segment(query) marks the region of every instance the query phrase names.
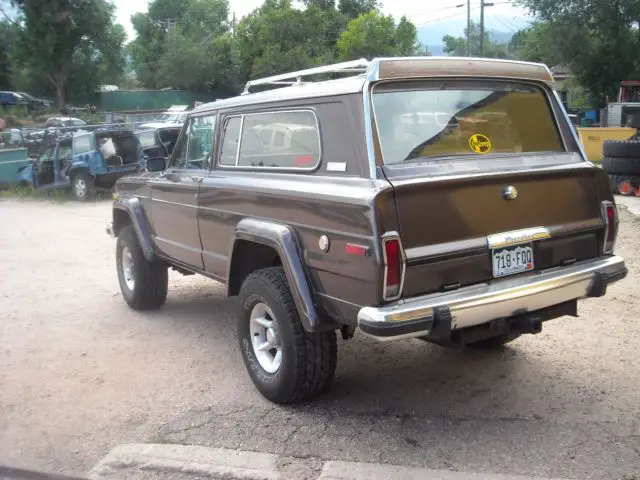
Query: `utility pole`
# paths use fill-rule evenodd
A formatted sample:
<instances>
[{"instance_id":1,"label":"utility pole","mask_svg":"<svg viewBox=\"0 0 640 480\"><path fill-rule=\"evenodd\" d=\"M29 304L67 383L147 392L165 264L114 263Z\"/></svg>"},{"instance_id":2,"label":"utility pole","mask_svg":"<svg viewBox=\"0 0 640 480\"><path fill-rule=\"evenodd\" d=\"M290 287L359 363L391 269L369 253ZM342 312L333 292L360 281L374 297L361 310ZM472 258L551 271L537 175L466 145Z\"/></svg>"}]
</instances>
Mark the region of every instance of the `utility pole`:
<instances>
[{"instance_id":1,"label":"utility pole","mask_svg":"<svg viewBox=\"0 0 640 480\"><path fill-rule=\"evenodd\" d=\"M485 4L484 0L480 0L481 4L480 11L480 27L479 52L479 56L482 57L484 52L484 12Z\"/></svg>"},{"instance_id":2,"label":"utility pole","mask_svg":"<svg viewBox=\"0 0 640 480\"><path fill-rule=\"evenodd\" d=\"M471 55L471 23L470 4L471 0L467 0L467 56L470 57Z\"/></svg>"},{"instance_id":3,"label":"utility pole","mask_svg":"<svg viewBox=\"0 0 640 480\"><path fill-rule=\"evenodd\" d=\"M485 7L489 7L494 5L494 3L489 3L484 0L480 0L481 4L480 15L480 37L479 41L480 41L479 55L481 58L484 54L484 36L485 28L484 15L484 11Z\"/></svg>"}]
</instances>

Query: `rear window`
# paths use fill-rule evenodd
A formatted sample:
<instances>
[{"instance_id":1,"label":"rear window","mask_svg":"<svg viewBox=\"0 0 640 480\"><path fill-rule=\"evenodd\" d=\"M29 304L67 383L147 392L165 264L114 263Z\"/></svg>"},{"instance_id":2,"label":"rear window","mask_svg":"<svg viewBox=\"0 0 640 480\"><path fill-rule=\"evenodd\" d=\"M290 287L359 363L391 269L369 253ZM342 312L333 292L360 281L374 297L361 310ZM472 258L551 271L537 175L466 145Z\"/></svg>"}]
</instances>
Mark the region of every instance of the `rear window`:
<instances>
[{"instance_id":1,"label":"rear window","mask_svg":"<svg viewBox=\"0 0 640 480\"><path fill-rule=\"evenodd\" d=\"M374 89L373 98L374 112L385 165L416 161L439 162L454 157L467 156L471 162L506 156L521 156L525 154L547 154L565 152L546 94L538 87L522 84L490 82L486 83L453 81L449 83L432 84L419 87L412 85L382 86Z\"/></svg>"}]
</instances>

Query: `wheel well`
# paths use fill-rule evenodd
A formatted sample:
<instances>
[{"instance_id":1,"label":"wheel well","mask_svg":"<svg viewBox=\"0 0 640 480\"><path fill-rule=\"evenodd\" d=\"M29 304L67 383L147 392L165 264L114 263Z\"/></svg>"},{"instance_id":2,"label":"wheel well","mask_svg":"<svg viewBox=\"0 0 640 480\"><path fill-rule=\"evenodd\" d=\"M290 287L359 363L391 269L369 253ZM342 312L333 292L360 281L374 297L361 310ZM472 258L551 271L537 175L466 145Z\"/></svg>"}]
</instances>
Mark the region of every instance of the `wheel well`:
<instances>
[{"instance_id":1,"label":"wheel well","mask_svg":"<svg viewBox=\"0 0 640 480\"><path fill-rule=\"evenodd\" d=\"M74 177L81 173L85 173L91 177L89 169L86 167L77 167L70 171L69 176L70 180L73 180Z\"/></svg>"},{"instance_id":2,"label":"wheel well","mask_svg":"<svg viewBox=\"0 0 640 480\"><path fill-rule=\"evenodd\" d=\"M280 257L274 248L258 243L245 240L236 240L233 250L231 261L231 266L229 270L228 289L229 296L234 296L238 294L244 280L248 275L257 270L282 265Z\"/></svg>"},{"instance_id":3,"label":"wheel well","mask_svg":"<svg viewBox=\"0 0 640 480\"><path fill-rule=\"evenodd\" d=\"M128 212L120 209L113 209L113 230L115 235L118 236L120 231L126 226L132 224L132 222Z\"/></svg>"}]
</instances>

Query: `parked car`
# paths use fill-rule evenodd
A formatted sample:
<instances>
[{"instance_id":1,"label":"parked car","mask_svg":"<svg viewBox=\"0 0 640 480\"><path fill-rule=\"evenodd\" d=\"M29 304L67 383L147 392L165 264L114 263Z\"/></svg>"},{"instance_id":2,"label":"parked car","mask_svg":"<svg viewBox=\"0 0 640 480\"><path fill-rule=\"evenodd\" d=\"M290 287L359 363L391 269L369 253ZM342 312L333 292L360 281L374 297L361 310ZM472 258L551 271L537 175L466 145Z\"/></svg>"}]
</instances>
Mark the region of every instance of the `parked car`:
<instances>
[{"instance_id":1,"label":"parked car","mask_svg":"<svg viewBox=\"0 0 640 480\"><path fill-rule=\"evenodd\" d=\"M168 290L168 267L185 274L198 274L225 283L228 296L239 296L240 312L236 320L239 347L250 378L263 395L275 403L289 403L311 398L330 387L337 361L336 331L347 340L358 331L380 341L417 338L448 347L498 348L524 334L538 334L547 320L576 315L579 299L604 296L609 286L627 275L624 259L614 254L619 219L605 172L588 162L555 91L551 73L545 65L500 60L420 57L362 60L285 74L249 82L244 95L203 105L191 111L166 170L121 178L116 185L109 233L116 237L116 270L123 298L136 311L162 307ZM438 113L438 121L407 122L407 113ZM320 82L309 81L314 74L357 75ZM250 93L257 85L274 87L258 93ZM274 140L280 132L288 141Z\"/></svg>"},{"instance_id":2,"label":"parked car","mask_svg":"<svg viewBox=\"0 0 640 480\"><path fill-rule=\"evenodd\" d=\"M28 102L31 106L31 107L35 109L40 108L48 108L52 106L52 102L48 100L37 98L25 92L16 92Z\"/></svg>"},{"instance_id":3,"label":"parked car","mask_svg":"<svg viewBox=\"0 0 640 480\"><path fill-rule=\"evenodd\" d=\"M19 183L41 190L60 189L70 188L76 200L85 201L91 198L97 188L112 188L118 178L137 172L141 167L143 154L139 139L132 131L123 129L105 129L93 132L77 132L70 136L59 138L54 144L47 147L35 161L19 170Z\"/></svg>"},{"instance_id":4,"label":"parked car","mask_svg":"<svg viewBox=\"0 0 640 480\"><path fill-rule=\"evenodd\" d=\"M163 127L153 128L135 131L138 137L144 152L144 168L154 171L157 170L163 170L166 168L168 159L173 151L181 130L182 126L167 126Z\"/></svg>"},{"instance_id":5,"label":"parked car","mask_svg":"<svg viewBox=\"0 0 640 480\"><path fill-rule=\"evenodd\" d=\"M94 130L99 127L87 125L87 122L77 118L60 116L55 116L47 119L43 128L33 129L26 130L23 134L24 142L29 151L29 155L35 158L39 157L47 148L54 146L57 140L72 136L74 132Z\"/></svg>"},{"instance_id":6,"label":"parked car","mask_svg":"<svg viewBox=\"0 0 640 480\"><path fill-rule=\"evenodd\" d=\"M9 91L0 91L0 108L13 107L26 106L30 103L28 100L18 93Z\"/></svg>"},{"instance_id":7,"label":"parked car","mask_svg":"<svg viewBox=\"0 0 640 480\"><path fill-rule=\"evenodd\" d=\"M138 129L151 129L177 125L182 126L188 114L188 105L174 105L158 117L156 121L149 122L139 125Z\"/></svg>"},{"instance_id":8,"label":"parked car","mask_svg":"<svg viewBox=\"0 0 640 480\"><path fill-rule=\"evenodd\" d=\"M0 189L5 189L16 186L18 181L17 174L23 167L30 165L30 159L28 158L26 149L20 148L0 148Z\"/></svg>"}]
</instances>

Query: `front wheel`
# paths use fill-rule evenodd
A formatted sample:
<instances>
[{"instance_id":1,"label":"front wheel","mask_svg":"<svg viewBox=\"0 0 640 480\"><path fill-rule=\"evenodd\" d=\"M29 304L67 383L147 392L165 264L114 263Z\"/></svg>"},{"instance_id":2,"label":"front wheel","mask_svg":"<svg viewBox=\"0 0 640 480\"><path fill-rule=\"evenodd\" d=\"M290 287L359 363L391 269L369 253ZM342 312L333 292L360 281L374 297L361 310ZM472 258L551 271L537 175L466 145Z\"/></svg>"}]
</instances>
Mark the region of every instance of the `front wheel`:
<instances>
[{"instance_id":1,"label":"front wheel","mask_svg":"<svg viewBox=\"0 0 640 480\"><path fill-rule=\"evenodd\" d=\"M165 303L168 290L168 269L165 264L158 262L150 262L144 256L133 227L129 225L123 228L118 237L116 248L116 262L118 278L122 295L129 306L136 310L146 310L159 308Z\"/></svg>"},{"instance_id":2,"label":"front wheel","mask_svg":"<svg viewBox=\"0 0 640 480\"><path fill-rule=\"evenodd\" d=\"M93 198L94 192L94 184L92 178L85 172L77 172L73 177L71 183L72 191L74 196L76 200L84 202Z\"/></svg>"},{"instance_id":3,"label":"front wheel","mask_svg":"<svg viewBox=\"0 0 640 480\"><path fill-rule=\"evenodd\" d=\"M245 365L254 384L263 396L275 403L286 404L311 399L329 387L334 376L337 362L337 343L335 331L311 333L304 330L283 270L280 266L257 271L248 276L242 286L240 293L242 310L237 321L237 333L240 347Z\"/></svg>"}]
</instances>

